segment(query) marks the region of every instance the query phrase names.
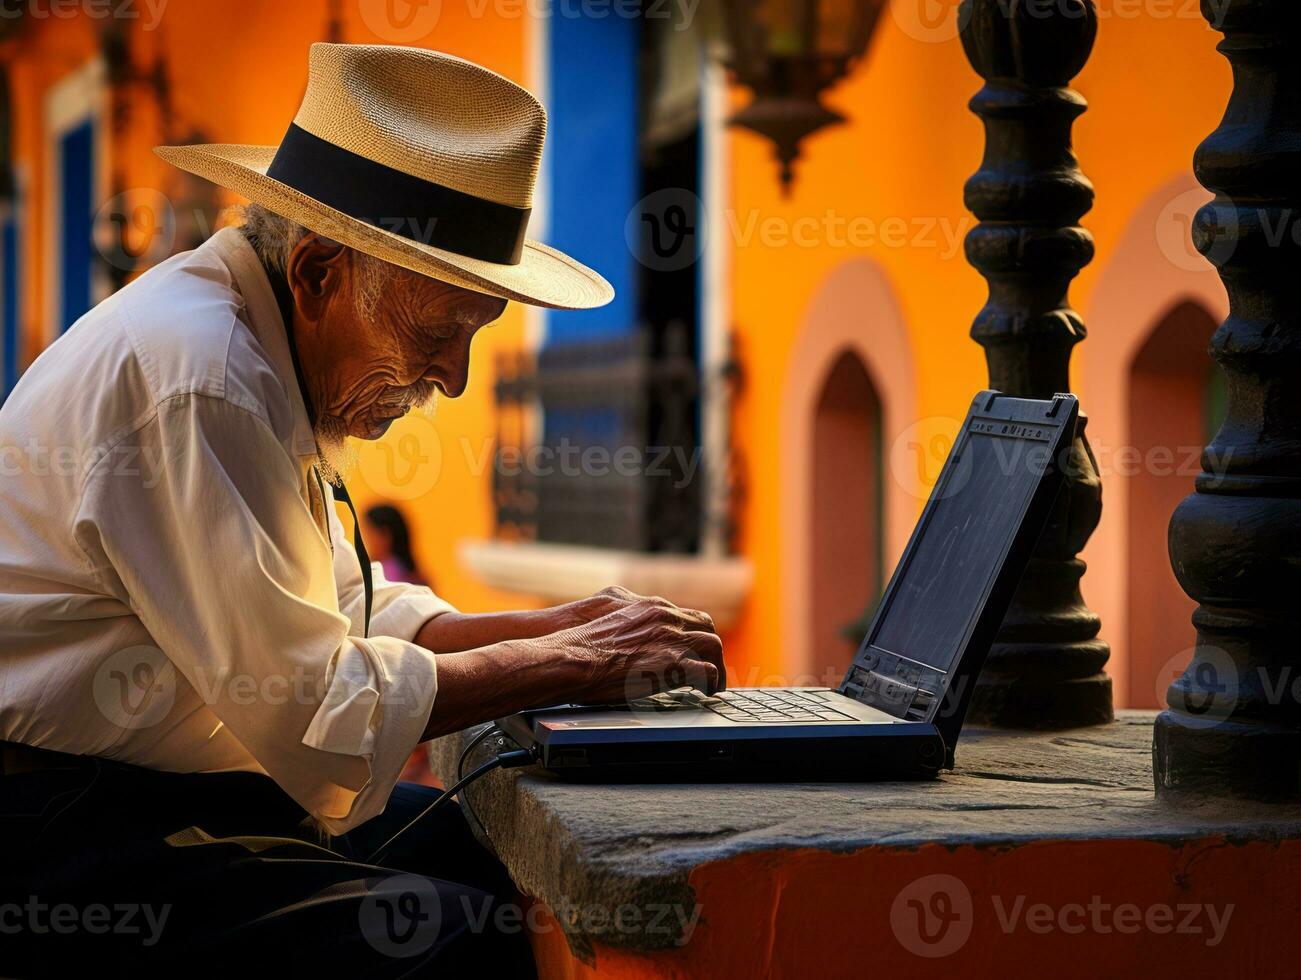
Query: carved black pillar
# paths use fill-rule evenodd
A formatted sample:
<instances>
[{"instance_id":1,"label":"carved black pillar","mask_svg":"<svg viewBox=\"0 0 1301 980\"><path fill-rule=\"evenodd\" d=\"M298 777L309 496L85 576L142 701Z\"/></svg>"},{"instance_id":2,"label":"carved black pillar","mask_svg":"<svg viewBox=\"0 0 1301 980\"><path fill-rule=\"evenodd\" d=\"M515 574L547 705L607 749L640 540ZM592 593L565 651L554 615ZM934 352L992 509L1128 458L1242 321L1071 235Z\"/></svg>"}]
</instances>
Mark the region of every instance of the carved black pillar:
<instances>
[{"instance_id":1,"label":"carved black pillar","mask_svg":"<svg viewBox=\"0 0 1301 980\"><path fill-rule=\"evenodd\" d=\"M1230 297L1231 314L1212 339L1211 354L1227 376L1228 402L1225 422L1204 454L1194 493L1177 508L1168 532L1173 567L1183 589L1201 604L1193 616L1199 638L1191 665L1167 692L1168 709L1157 720L1153 747L1156 789L1163 797L1181 799L1212 796L1282 799L1301 797L1301 531L1301 253L1301 5L1294 0L1234 0L1229 5L1203 0L1203 15L1226 36L1220 47L1233 67L1234 87L1222 124L1198 149L1194 163L1199 181L1217 195L1196 217L1193 234L1196 245L1218 268Z\"/></svg>"},{"instance_id":2,"label":"carved black pillar","mask_svg":"<svg viewBox=\"0 0 1301 980\"><path fill-rule=\"evenodd\" d=\"M989 297L970 334L985 349L991 386L1013 395L1042 398L1068 390L1070 350L1086 335L1081 317L1068 305L1069 284L1093 256L1092 237L1077 223L1093 204L1093 187L1080 171L1071 144L1071 126L1087 105L1068 84L1086 63L1096 37L1097 19L1092 0L1060 0L1047 4L1033 0L964 0L961 9L964 51L985 84L969 105L985 125L986 149L981 168L966 184L966 205L981 221L966 239L967 258L989 282ZM1098 636L1101 621L1084 603L1079 586L1085 565L1077 556L1101 517L1101 485L1082 428L1074 447L1075 466L977 683L970 714L972 722L1018 728L1063 728L1106 722L1112 718L1111 683L1103 671L1110 649Z\"/></svg>"}]
</instances>

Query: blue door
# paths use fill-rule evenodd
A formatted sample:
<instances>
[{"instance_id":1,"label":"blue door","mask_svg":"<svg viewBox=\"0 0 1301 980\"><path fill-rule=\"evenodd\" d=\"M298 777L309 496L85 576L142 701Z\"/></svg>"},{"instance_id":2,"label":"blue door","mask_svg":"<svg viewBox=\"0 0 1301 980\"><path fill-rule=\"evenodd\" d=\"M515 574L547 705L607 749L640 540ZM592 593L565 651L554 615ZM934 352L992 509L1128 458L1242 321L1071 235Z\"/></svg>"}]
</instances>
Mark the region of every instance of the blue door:
<instances>
[{"instance_id":1,"label":"blue door","mask_svg":"<svg viewBox=\"0 0 1301 980\"><path fill-rule=\"evenodd\" d=\"M12 211L0 217L0 348L4 358L0 366L0 399L7 396L16 383L18 374L19 294L21 288L17 250L17 224Z\"/></svg>"},{"instance_id":2,"label":"blue door","mask_svg":"<svg viewBox=\"0 0 1301 980\"><path fill-rule=\"evenodd\" d=\"M57 324L60 332L65 331L93 305L93 236L95 164L94 129L93 121L87 120L64 134L59 141L61 164L59 251L59 282L57 287L59 300Z\"/></svg>"},{"instance_id":3,"label":"blue door","mask_svg":"<svg viewBox=\"0 0 1301 980\"><path fill-rule=\"evenodd\" d=\"M638 79L639 23L636 17L576 15L549 19L549 129L546 144L550 185L548 243L596 269L614 285L617 297L606 307L592 311L548 311L548 342L586 341L634 332L637 324L636 265L624 238L624 220L640 197L638 163Z\"/></svg>"}]
</instances>

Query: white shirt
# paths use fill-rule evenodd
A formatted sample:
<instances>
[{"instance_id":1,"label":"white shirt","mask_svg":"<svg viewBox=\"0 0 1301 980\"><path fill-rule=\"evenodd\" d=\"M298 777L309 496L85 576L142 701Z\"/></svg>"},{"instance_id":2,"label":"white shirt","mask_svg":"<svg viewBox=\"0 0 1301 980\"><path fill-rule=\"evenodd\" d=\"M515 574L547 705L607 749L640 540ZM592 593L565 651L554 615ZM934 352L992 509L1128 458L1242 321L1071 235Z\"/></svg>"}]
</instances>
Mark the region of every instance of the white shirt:
<instances>
[{"instance_id":1,"label":"white shirt","mask_svg":"<svg viewBox=\"0 0 1301 980\"><path fill-rule=\"evenodd\" d=\"M256 255L238 230L226 229L196 251L173 257L91 311L35 361L0 412L0 739L177 772L264 771L332 833L341 833L382 811L405 761L428 722L437 689L434 655L410 641L427 619L452 608L426 588L385 581L377 563L370 639L363 638L364 599L359 564L315 468L316 444L295 376L279 308Z\"/></svg>"}]
</instances>

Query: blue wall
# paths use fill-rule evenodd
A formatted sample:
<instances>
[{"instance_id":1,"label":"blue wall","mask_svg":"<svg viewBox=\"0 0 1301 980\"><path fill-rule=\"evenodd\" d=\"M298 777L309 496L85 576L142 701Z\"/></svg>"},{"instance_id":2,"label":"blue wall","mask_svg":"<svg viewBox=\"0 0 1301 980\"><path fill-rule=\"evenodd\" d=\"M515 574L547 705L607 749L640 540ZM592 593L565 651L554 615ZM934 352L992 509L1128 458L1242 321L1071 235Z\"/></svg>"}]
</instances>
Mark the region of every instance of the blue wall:
<instances>
[{"instance_id":1,"label":"blue wall","mask_svg":"<svg viewBox=\"0 0 1301 980\"><path fill-rule=\"evenodd\" d=\"M619 16L587 17L570 14L549 18L549 128L547 146L549 182L548 243L595 269L610 281L618 294L611 304L596 311L549 311L548 341L586 340L634 331L637 305L635 261L624 238L624 220L639 198L638 135L638 95L639 19Z\"/></svg>"},{"instance_id":2,"label":"blue wall","mask_svg":"<svg viewBox=\"0 0 1301 980\"><path fill-rule=\"evenodd\" d=\"M60 189L61 199L61 222L59 245L60 301L58 323L60 331L66 330L92 306L93 219L94 215L93 195L95 171L93 122L88 120L62 136L59 146L61 157L62 181Z\"/></svg>"},{"instance_id":3,"label":"blue wall","mask_svg":"<svg viewBox=\"0 0 1301 980\"><path fill-rule=\"evenodd\" d=\"M19 310L19 295L21 288L17 248L17 221L11 213L0 222L0 280L3 284L3 292L0 296L0 345L3 349L2 375L0 379L0 399L8 395L16 383L18 374Z\"/></svg>"}]
</instances>

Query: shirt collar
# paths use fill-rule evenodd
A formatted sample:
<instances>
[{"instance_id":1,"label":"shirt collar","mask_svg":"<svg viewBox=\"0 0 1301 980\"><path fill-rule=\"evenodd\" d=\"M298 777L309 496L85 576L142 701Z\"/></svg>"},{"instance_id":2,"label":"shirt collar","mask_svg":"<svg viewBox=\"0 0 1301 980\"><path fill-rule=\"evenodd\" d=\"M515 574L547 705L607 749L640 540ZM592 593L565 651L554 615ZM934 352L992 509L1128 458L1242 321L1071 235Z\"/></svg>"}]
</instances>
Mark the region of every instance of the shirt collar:
<instances>
[{"instance_id":1,"label":"shirt collar","mask_svg":"<svg viewBox=\"0 0 1301 980\"><path fill-rule=\"evenodd\" d=\"M317 456L318 449L311 422L295 370L287 338L288 325L284 323L274 291L258 256L239 228L227 228L217 232L207 244L216 251L231 272L248 316L248 324L269 357L273 367L289 397L293 419L294 450L301 456Z\"/></svg>"}]
</instances>

